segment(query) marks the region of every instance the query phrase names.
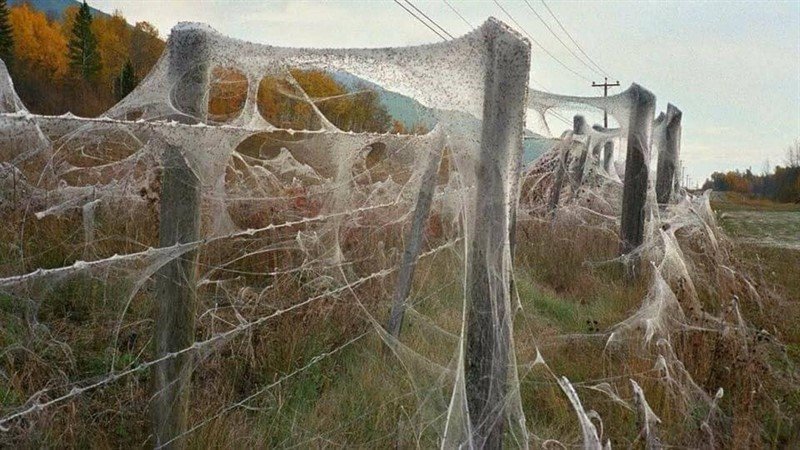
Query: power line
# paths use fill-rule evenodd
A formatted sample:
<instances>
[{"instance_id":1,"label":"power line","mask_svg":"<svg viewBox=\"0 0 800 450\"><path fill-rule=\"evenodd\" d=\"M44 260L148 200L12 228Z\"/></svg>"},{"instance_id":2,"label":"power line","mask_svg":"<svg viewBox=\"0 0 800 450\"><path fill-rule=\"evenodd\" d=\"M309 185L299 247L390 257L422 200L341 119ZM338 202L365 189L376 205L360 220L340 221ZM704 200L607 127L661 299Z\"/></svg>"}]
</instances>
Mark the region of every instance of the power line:
<instances>
[{"instance_id":1,"label":"power line","mask_svg":"<svg viewBox=\"0 0 800 450\"><path fill-rule=\"evenodd\" d=\"M567 65L554 55L548 50L531 35L525 28L521 26L505 8L504 9L497 0L493 0L494 2L523 33L535 44L543 51L554 60L560 64L563 68L582 79L589 82L593 81L573 69Z\"/></svg>"},{"instance_id":2,"label":"power line","mask_svg":"<svg viewBox=\"0 0 800 450\"><path fill-rule=\"evenodd\" d=\"M549 56L570 72L586 81L592 81L568 66L549 51L540 43L523 27L513 17L497 0L493 0L494 2L501 10L528 38ZM545 112L549 112L554 117L566 124L572 126L572 122L555 111L549 109ZM549 93L547 89L542 90ZM535 83L535 79L531 81ZM580 58L579 61L583 62Z\"/></svg>"},{"instance_id":3,"label":"power line","mask_svg":"<svg viewBox=\"0 0 800 450\"><path fill-rule=\"evenodd\" d=\"M407 0L405 0L406 3L432 23L443 32L451 39L455 38L441 26L422 11L414 5L411 1Z\"/></svg>"},{"instance_id":4,"label":"power line","mask_svg":"<svg viewBox=\"0 0 800 450\"><path fill-rule=\"evenodd\" d=\"M619 87L620 85L619 80L615 83L608 83L608 77L605 77L604 83L598 83L592 82L592 87L603 87L604 91L604 97L608 97L608 87ZM608 129L608 116L607 111L604 107L604 127Z\"/></svg>"},{"instance_id":5,"label":"power line","mask_svg":"<svg viewBox=\"0 0 800 450\"><path fill-rule=\"evenodd\" d=\"M442 1L465 23L469 26L474 29L474 27L446 0ZM554 111L546 111L548 112L561 121L571 126L572 124L570 121ZM548 89L531 77L530 81L534 84L538 84L541 89L547 93Z\"/></svg>"},{"instance_id":6,"label":"power line","mask_svg":"<svg viewBox=\"0 0 800 450\"><path fill-rule=\"evenodd\" d=\"M568 31L555 14L549 7L544 0L540 0L541 2L555 20L559 26L583 55L596 67L606 76L610 76L602 67L587 54L574 38Z\"/></svg>"},{"instance_id":7,"label":"power line","mask_svg":"<svg viewBox=\"0 0 800 450\"><path fill-rule=\"evenodd\" d=\"M445 37L421 18L415 14L401 3L397 0L393 1L400 6L413 17L439 36L441 38L445 41L448 41ZM437 23L416 8L407 0L405 1L411 6L418 11L434 24L438 27L445 33L452 38L451 34ZM552 114L552 115L566 124L571 125L570 121L554 111L550 111L546 111ZM457 10L448 4L455 13L461 17ZM462 21L463 20L470 26L472 25L462 17ZM532 79L532 82L536 83L536 81ZM542 85L542 87L545 92L546 90ZM447 5L448 1L444 0Z\"/></svg>"},{"instance_id":8,"label":"power line","mask_svg":"<svg viewBox=\"0 0 800 450\"><path fill-rule=\"evenodd\" d=\"M469 21L462 16L456 8L452 6L450 2L447 0L443 0L443 1L469 28L474 30L475 28Z\"/></svg>"},{"instance_id":9,"label":"power line","mask_svg":"<svg viewBox=\"0 0 800 450\"><path fill-rule=\"evenodd\" d=\"M415 14L401 3L397 0L393 0L397 4L413 17L419 21L429 29L439 36L442 40L447 41L447 39L440 33L426 22Z\"/></svg>"},{"instance_id":10,"label":"power line","mask_svg":"<svg viewBox=\"0 0 800 450\"><path fill-rule=\"evenodd\" d=\"M582 64L590 70L597 73L602 75L602 72L590 65L565 43L536 10L531 5L528 0L524 0L526 5L537 18L546 28L558 41L564 48Z\"/></svg>"}]
</instances>

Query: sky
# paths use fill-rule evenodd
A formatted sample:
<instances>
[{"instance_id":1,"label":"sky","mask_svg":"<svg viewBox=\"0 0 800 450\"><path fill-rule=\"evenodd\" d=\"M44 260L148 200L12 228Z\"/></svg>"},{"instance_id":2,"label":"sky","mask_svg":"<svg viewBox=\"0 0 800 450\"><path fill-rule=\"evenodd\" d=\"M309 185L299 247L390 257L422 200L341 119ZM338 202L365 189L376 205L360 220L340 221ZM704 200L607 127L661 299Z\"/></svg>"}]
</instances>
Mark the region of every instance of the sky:
<instances>
[{"instance_id":1,"label":"sky","mask_svg":"<svg viewBox=\"0 0 800 450\"><path fill-rule=\"evenodd\" d=\"M683 110L682 156L692 187L714 171L752 168L753 172L762 173L768 161L771 167L784 162L785 149L800 137L800 0L787 2L709 1L544 1L589 57L624 88L634 81L648 88L658 97L657 111L665 110L668 101ZM227 36L278 46L328 48L402 46L440 41L437 36L391 0L355 1L95 0L89 4L108 13L118 10L132 23L143 19L157 26L164 38L178 21L203 21ZM411 1L452 35L461 35L493 16L532 36L547 52L533 43L531 76L533 87L570 95L602 95L601 90L591 87L591 81L603 82L603 74L583 57L540 0L448 1L466 20L462 20L443 0ZM573 52L584 59L585 66L561 44L532 11L536 12ZM590 124L601 118L589 116ZM514 25L506 12L519 24Z\"/></svg>"}]
</instances>

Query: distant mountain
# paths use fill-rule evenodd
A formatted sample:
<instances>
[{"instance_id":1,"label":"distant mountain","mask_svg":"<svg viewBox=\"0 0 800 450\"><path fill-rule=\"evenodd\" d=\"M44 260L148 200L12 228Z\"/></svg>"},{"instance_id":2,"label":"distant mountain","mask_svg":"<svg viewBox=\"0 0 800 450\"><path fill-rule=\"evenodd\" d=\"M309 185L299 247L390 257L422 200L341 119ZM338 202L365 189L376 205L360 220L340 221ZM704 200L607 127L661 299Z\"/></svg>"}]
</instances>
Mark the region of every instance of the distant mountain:
<instances>
[{"instance_id":1,"label":"distant mountain","mask_svg":"<svg viewBox=\"0 0 800 450\"><path fill-rule=\"evenodd\" d=\"M7 3L9 7L26 3L30 4L34 8L45 13L49 18L57 20L61 18L66 9L71 6L80 6L82 2L75 0L8 0ZM90 9L93 15L107 16L109 15L90 6Z\"/></svg>"},{"instance_id":2,"label":"distant mountain","mask_svg":"<svg viewBox=\"0 0 800 450\"><path fill-rule=\"evenodd\" d=\"M416 124L421 124L431 130L437 122L435 111L422 105L412 98L388 90L346 72L337 71L332 73L333 78L351 91L365 86L377 92L382 104L392 118L402 123L408 129L412 129ZM541 136L529 130L525 130L525 138L523 142L523 163L528 164L536 160L552 147L557 140Z\"/></svg>"},{"instance_id":3,"label":"distant mountain","mask_svg":"<svg viewBox=\"0 0 800 450\"><path fill-rule=\"evenodd\" d=\"M423 106L413 99L385 89L380 86L362 79L349 73L341 71L336 71L331 74L335 80L342 84L348 91L353 91L365 87L377 92L381 103L393 120L396 120L403 124L407 129L411 129L417 125L422 125L430 129L434 127L437 121L435 117L435 113L429 108Z\"/></svg>"}]
</instances>

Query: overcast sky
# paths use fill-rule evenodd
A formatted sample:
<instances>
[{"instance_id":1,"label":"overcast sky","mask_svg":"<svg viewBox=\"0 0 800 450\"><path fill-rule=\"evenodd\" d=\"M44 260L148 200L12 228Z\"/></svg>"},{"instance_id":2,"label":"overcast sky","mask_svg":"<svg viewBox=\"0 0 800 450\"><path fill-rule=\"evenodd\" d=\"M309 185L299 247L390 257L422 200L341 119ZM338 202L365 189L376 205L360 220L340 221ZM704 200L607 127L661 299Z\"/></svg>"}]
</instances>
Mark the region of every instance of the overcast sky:
<instances>
[{"instance_id":1,"label":"overcast sky","mask_svg":"<svg viewBox=\"0 0 800 450\"><path fill-rule=\"evenodd\" d=\"M767 158L772 166L783 163L785 149L800 136L800 0L787 2L703 1L657 2L627 1L598 2L546 0L553 12L590 57L624 87L635 81L657 94L659 111L671 101L684 111L682 155L694 183L715 170L751 168L760 173ZM93 0L89 4L108 13L119 9L130 22L145 20L157 26L164 38L178 21L204 21L226 35L267 44L298 47L386 47L434 42L440 39L391 0L344 1L120 0ZM580 63L548 30L523 1L499 0L499 4L531 35L564 64L587 79L601 81L601 76ZM601 93L586 80L567 70L534 44L531 70L534 86L565 94L594 95ZM470 29L442 0L417 1L412 2L456 37ZM508 16L492 1L448 1L474 27L492 15L510 24ZM576 54L580 54L539 0L529 0L530 5Z\"/></svg>"}]
</instances>

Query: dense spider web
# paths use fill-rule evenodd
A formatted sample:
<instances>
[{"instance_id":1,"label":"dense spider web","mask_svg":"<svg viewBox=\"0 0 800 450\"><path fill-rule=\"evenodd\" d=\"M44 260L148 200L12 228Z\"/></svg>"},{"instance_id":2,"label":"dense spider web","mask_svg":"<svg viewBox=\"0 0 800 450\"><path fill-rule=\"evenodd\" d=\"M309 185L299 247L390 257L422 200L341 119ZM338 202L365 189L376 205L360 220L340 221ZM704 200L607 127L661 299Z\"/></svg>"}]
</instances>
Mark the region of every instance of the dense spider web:
<instances>
[{"instance_id":1,"label":"dense spider web","mask_svg":"<svg viewBox=\"0 0 800 450\"><path fill-rule=\"evenodd\" d=\"M281 400L281 386L345 355L368 355L396 366L400 397L375 399L367 413L379 417L397 403L405 406L386 441L408 446L473 446L465 380L465 350L470 244L483 212L476 209L480 153L486 70L490 69L484 41L495 22L447 44L380 50L310 50L277 48L229 39L200 24L182 24L175 28L162 59L134 92L97 119L29 114L17 97L4 66L0 72L0 107L3 209L16 214L3 255L0 289L4 301L3 377L16 394L0 407L2 440L24 442L43 428L89 415L115 414L143 425L148 399L147 372L161 362L190 353L195 361L193 384L213 387L193 392L189 428L173 440L191 439L236 413L255 415ZM609 446L598 404L611 403L641 419L629 441L642 439L655 447L662 421L647 402L651 395L666 396L687 415L695 411L703 442L720 443L731 419L717 407L724 391L698 385L681 360L691 349L693 335L722 335L735 358L755 334L739 312L739 302L762 301L747 277L727 265L729 245L715 224L708 198L675 191L672 204L658 205L651 182L648 190L646 239L634 254L610 261L588 261L588 265L640 264L648 285L639 308L625 320L589 334L533 335L524 324L536 313L523 309L519 292L511 291L512 259L508 232L485 259L496 301L506 301L520 330L504 333L502 320L493 329L510 347L508 379L503 404L510 446ZM528 95L529 121L549 150L517 176L520 143L509 143L513 155L493 161L503 183L498 201L515 214L519 229L535 223L568 229L588 228L615 236L619 227L624 155L631 108L630 92L607 98L584 99L531 91ZM356 98L375 87L413 98L437 123L421 135L342 130L324 105L339 98L311 97L297 80L296 69L347 73L371 84L342 96ZM195 342L191 346L157 357L152 353L154 285L165 264L199 253ZM158 247L162 173L171 168L168 149L178 149L178 164L187 166L201 187L200 236L192 241ZM580 426L576 431L541 430L527 420L525 411L537 410L521 396L521 384L532 381L558 389ZM386 317L413 234L415 210L426 195L431 204L413 260L416 271L399 338L386 331ZM618 128L570 130L553 139L544 112L555 109L606 109L618 123ZM569 380L547 364L549 351L585 351L604 365L602 377ZM730 278L748 294L710 312L701 304L697 286L718 284ZM299 422L294 434L272 445L337 445L336 429L309 434ZM225 367L243 361L245 367L272 367L271 374L238 374L248 381L228 390ZM210 98L232 92L231 85L240 84L236 112L212 111ZM281 98L289 119L258 109L263 92ZM657 120L652 131L652 154L665 148L663 122ZM549 202L558 170L565 178L555 210ZM303 351L284 348L283 341L300 342ZM610 142L618 152L603 153Z\"/></svg>"}]
</instances>

